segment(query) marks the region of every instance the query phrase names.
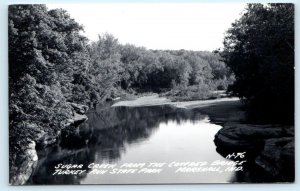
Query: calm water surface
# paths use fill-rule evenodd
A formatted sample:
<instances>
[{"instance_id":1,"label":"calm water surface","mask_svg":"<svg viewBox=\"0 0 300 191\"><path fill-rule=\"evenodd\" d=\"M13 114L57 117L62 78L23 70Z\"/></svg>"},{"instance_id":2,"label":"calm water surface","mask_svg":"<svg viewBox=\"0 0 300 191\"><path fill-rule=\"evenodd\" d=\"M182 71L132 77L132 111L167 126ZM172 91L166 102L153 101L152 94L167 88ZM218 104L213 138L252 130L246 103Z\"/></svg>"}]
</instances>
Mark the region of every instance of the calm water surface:
<instances>
[{"instance_id":1,"label":"calm water surface","mask_svg":"<svg viewBox=\"0 0 300 191\"><path fill-rule=\"evenodd\" d=\"M58 145L39 152L39 162L37 167L29 182L31 184L118 184L141 183L218 183L231 182L235 175L235 172L218 173L214 172L184 173L174 173L177 168L171 168L165 167L161 173L157 174L117 174L112 175L108 173L101 175L86 174L82 175L51 175L54 171L54 166L60 163L67 164L83 164L87 167L91 163L107 163L120 165L124 163L147 163L151 162L170 163L174 161L179 162L198 162L203 161L212 162L216 160L225 160L221 155L216 152L216 148L213 141L214 136L221 127L210 122L209 117L193 110L180 109L169 106L131 107L111 107L102 105L93 110L90 110L88 114L89 120L80 126L75 133L71 133L63 132L61 141Z\"/></svg>"}]
</instances>

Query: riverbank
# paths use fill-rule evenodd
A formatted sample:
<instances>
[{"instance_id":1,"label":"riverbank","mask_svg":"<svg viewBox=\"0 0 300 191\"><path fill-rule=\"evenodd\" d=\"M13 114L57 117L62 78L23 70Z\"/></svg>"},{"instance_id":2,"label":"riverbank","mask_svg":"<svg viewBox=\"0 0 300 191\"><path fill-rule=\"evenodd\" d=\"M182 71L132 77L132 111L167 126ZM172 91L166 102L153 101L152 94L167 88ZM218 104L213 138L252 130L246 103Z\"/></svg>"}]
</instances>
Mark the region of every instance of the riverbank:
<instances>
[{"instance_id":1,"label":"riverbank","mask_svg":"<svg viewBox=\"0 0 300 191\"><path fill-rule=\"evenodd\" d=\"M173 102L169 99L155 95L141 97L130 101L121 101L116 103L111 107L117 107L121 106L128 107L158 106L163 105L168 105L180 108L192 109L204 114L208 115L212 123L219 124L223 127L215 136L215 140L214 141L218 152L225 157L230 153L239 152L246 152L249 160L248 171L251 173L240 173L236 181L239 182L246 182L245 179L251 180L254 182L259 182L263 179L258 177L268 177L269 182L293 182L294 180L295 159L294 150L294 126L290 126L279 124L255 124L247 120L245 109L241 101L237 98L222 98L210 100L187 101L181 102Z\"/></svg>"},{"instance_id":2,"label":"riverbank","mask_svg":"<svg viewBox=\"0 0 300 191\"><path fill-rule=\"evenodd\" d=\"M205 100L178 102L173 102L169 99L154 94L136 98L136 99L128 101L119 101L112 105L112 107L134 107L155 106L168 105L172 107L188 109L191 112L196 111L209 116L209 120L215 124L219 124L223 127L215 136L215 143L217 151L225 157L228 153L244 151L251 153L251 163L260 169L265 174L271 177L270 180L274 182L274 180L281 182L289 182L293 181L294 159L294 128L277 125L259 125L246 122L245 112L242 102L237 98L222 98L210 100ZM32 140L22 146L18 161L22 161L20 165L16 165L11 170L16 174L11 177L11 184L15 185L24 184L34 170L38 159L36 151L36 144L38 147L50 145L56 141L58 137L51 137L45 133L40 135L40 141ZM84 116L88 109L84 106L71 104L74 110L74 117ZM255 180L256 173L253 173L251 180ZM240 179L235 182L242 182L245 178ZM250 176L244 174L241 176ZM103 136L100 141L104 138Z\"/></svg>"},{"instance_id":3,"label":"riverbank","mask_svg":"<svg viewBox=\"0 0 300 191\"><path fill-rule=\"evenodd\" d=\"M26 124L25 128L20 128L10 129L10 135L14 135L14 137L10 137L9 158L9 168L10 172L9 179L9 183L12 185L21 185L25 184L35 170L37 163L39 159L37 152L38 149L45 149L45 148L56 144L60 138L61 132L63 129L70 128L75 129L78 125L82 123L89 118L85 115L89 108L84 105L68 102L66 103L71 107L72 113L68 119L62 122L62 128L55 131L50 134L45 127L44 129L33 124Z\"/></svg>"},{"instance_id":4,"label":"riverbank","mask_svg":"<svg viewBox=\"0 0 300 191\"><path fill-rule=\"evenodd\" d=\"M112 105L112 107L118 107L122 106L127 107L136 107L151 106L166 105L170 105L179 108L184 108L188 109L201 108L215 105L219 103L234 102L239 102L239 98L235 97L229 98L223 98L207 100L187 101L180 102L178 101L174 101L174 102L170 99L163 97L159 97L159 95L157 94L152 94L154 95L145 96L137 98L132 100L124 101L119 101Z\"/></svg>"}]
</instances>

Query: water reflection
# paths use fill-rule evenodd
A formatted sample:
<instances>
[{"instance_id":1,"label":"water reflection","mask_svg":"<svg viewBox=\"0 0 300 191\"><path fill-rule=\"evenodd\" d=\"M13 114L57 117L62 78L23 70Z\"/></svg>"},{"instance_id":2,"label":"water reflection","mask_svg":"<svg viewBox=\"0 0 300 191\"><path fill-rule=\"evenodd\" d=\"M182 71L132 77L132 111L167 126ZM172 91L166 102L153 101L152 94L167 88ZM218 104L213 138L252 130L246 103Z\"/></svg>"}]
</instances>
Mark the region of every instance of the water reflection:
<instances>
[{"instance_id":1,"label":"water reflection","mask_svg":"<svg viewBox=\"0 0 300 191\"><path fill-rule=\"evenodd\" d=\"M82 164L86 167L91 163L112 163L135 162L147 162L198 161L205 160L211 161L223 158L214 149L213 137L220 127L209 123L207 116L201 114L192 110L180 109L169 106L135 107L114 107L112 108L108 105L102 105L88 112L89 120L83 124L75 131L66 131L62 132L62 138L59 144L55 146L39 152L39 163L28 184L78 184L143 183L188 183L211 182L227 182L232 175L231 173L223 174L217 176L213 173L191 174L187 175L183 174L175 174L166 168L159 176L155 175L150 176L132 175L115 176L107 175L99 177L99 175L69 175L51 176L54 171L54 166L59 163L68 164Z\"/></svg>"}]
</instances>

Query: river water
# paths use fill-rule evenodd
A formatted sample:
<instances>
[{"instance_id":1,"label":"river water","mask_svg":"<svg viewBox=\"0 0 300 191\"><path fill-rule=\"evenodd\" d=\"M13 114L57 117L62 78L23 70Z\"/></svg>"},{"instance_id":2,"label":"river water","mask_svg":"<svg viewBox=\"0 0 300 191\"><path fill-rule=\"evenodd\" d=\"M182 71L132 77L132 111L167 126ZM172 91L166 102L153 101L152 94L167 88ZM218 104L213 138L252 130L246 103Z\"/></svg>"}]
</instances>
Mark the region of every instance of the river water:
<instances>
[{"instance_id":1,"label":"river water","mask_svg":"<svg viewBox=\"0 0 300 191\"><path fill-rule=\"evenodd\" d=\"M209 117L194 110L185 109L168 106L128 107L114 107L99 105L96 109L92 109L88 113L89 120L84 123L72 133L68 132L62 132L62 137L58 145L39 151L39 159L38 164L28 184L132 184L143 183L141 184L158 183L223 183L232 182L235 176L235 172L196 172L192 173L175 172L178 168L171 164L187 162L206 162L210 163L217 160L227 161L220 154L216 152L216 147L213 141L215 135L222 126L211 123ZM150 163L161 163L166 165L161 167L161 173L138 173L116 174L106 173L102 175L90 173L93 169L88 168L88 164L113 164L117 167L127 163L146 163L145 167ZM62 164L82 164L87 173L79 175L52 175L55 170L55 165Z\"/></svg>"}]
</instances>

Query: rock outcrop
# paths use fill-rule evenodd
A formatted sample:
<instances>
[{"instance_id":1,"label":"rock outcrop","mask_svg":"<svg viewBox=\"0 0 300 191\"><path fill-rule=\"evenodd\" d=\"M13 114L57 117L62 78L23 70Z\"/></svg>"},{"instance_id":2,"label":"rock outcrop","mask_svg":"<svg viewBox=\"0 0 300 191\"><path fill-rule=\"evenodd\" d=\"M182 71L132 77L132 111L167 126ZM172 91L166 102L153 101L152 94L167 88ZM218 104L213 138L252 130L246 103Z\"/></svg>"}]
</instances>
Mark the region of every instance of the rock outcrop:
<instances>
[{"instance_id":1,"label":"rock outcrop","mask_svg":"<svg viewBox=\"0 0 300 191\"><path fill-rule=\"evenodd\" d=\"M37 164L38 158L37 153L35 148L36 144L33 140L29 141L28 140L28 144L22 146L24 150L16 155L15 156L15 165L13 165L10 169L10 184L15 185L21 185L25 184L31 175L35 168Z\"/></svg>"},{"instance_id":2,"label":"rock outcrop","mask_svg":"<svg viewBox=\"0 0 300 191\"><path fill-rule=\"evenodd\" d=\"M215 136L215 143L217 147L217 150L220 154L225 155L231 152L239 152L243 151L248 153L255 164L262 168L265 172L271 176L278 177L283 176L281 177L286 178L292 180L293 178L294 165L295 161L294 156L294 127L286 126L258 125L244 124L239 124L235 125L224 125Z\"/></svg>"},{"instance_id":3,"label":"rock outcrop","mask_svg":"<svg viewBox=\"0 0 300 191\"><path fill-rule=\"evenodd\" d=\"M66 127L73 126L77 126L88 119L88 118L85 114L89 108L88 107L88 106L83 105L69 102L69 103L72 107L74 110L72 117L67 120L62 122L62 126Z\"/></svg>"},{"instance_id":4,"label":"rock outcrop","mask_svg":"<svg viewBox=\"0 0 300 191\"><path fill-rule=\"evenodd\" d=\"M48 146L56 143L61 132L60 130L53 134L47 133L36 126L32 125L28 125L27 130L20 140L16 141L12 149L15 150L10 153L10 185L22 185L26 183L30 177L34 170L37 164L38 160L38 156L36 150L38 145L40 150ZM85 114L89 108L87 106L73 103L69 103L72 107L74 109L72 117L66 121L61 122L61 126L64 128L72 127L76 127L88 119Z\"/></svg>"},{"instance_id":5,"label":"rock outcrop","mask_svg":"<svg viewBox=\"0 0 300 191\"><path fill-rule=\"evenodd\" d=\"M65 127L72 126L77 126L88 119L89 118L85 115L81 115L81 114L74 113L72 117L73 118L68 119L67 121L63 122L63 126Z\"/></svg>"},{"instance_id":6,"label":"rock outcrop","mask_svg":"<svg viewBox=\"0 0 300 191\"><path fill-rule=\"evenodd\" d=\"M89 108L87 107L89 106L73 103L69 102L69 104L73 107L74 111L78 114L85 114Z\"/></svg>"},{"instance_id":7,"label":"rock outcrop","mask_svg":"<svg viewBox=\"0 0 300 191\"><path fill-rule=\"evenodd\" d=\"M274 138L265 140L265 143L263 148L255 159L255 163L264 169L265 171L274 176L283 176L293 171L295 166L294 155L294 138L292 137L284 137L280 138Z\"/></svg>"}]
</instances>

